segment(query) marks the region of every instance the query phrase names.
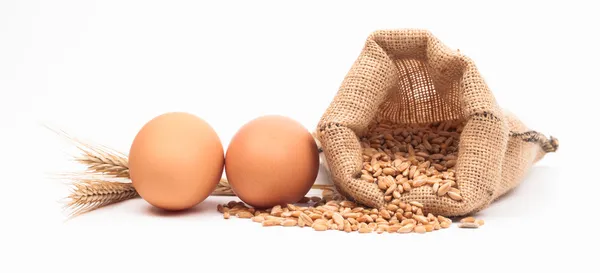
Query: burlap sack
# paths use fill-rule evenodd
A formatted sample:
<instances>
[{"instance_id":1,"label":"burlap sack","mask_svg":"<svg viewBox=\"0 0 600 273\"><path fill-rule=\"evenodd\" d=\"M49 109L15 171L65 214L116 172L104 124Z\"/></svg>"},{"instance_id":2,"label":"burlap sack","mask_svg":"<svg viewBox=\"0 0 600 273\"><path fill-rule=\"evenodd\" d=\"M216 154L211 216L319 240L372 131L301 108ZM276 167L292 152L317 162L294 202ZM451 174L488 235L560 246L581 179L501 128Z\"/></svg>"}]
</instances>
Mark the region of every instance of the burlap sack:
<instances>
[{"instance_id":1,"label":"burlap sack","mask_svg":"<svg viewBox=\"0 0 600 273\"><path fill-rule=\"evenodd\" d=\"M365 131L370 122L376 118L388 120L399 123L421 123L460 119L466 119L467 123L461 135L456 171L457 183L463 197L463 201L455 201L447 197L437 197L431 187L419 187L401 195L403 200L422 202L430 213L452 216L466 215L484 209L494 200L519 184L531 166L549 152L554 152L559 145L555 138L547 139L542 135L530 130L516 118L503 112L471 59L447 47L426 30L399 30L377 31L369 36L360 55L349 71L332 102L322 117L317 128L317 138L321 143L333 183L341 194L364 205L377 208L385 204L383 194L377 185L359 179L362 162L362 156L359 138Z\"/></svg>"}]
</instances>

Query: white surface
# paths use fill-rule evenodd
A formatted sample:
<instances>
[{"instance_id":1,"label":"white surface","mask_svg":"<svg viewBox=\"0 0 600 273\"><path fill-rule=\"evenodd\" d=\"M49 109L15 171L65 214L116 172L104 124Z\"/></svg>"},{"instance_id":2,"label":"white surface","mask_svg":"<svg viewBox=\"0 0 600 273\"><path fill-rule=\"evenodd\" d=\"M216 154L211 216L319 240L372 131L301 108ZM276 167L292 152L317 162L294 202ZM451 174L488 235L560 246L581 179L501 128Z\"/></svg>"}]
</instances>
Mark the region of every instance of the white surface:
<instances>
[{"instance_id":1,"label":"white surface","mask_svg":"<svg viewBox=\"0 0 600 273\"><path fill-rule=\"evenodd\" d=\"M517 2L429 3L392 1L355 4L347 2L303 1L299 4L252 1L30 1L4 0L0 2L0 145L2 178L0 228L1 272L204 272L244 270L310 272L309 268L376 272L417 270L499 271L526 269L591 269L594 250L584 251L582 245L597 246L597 203L593 194L598 184L596 156L597 125L589 125L597 115L598 69L597 8L573 1L558 4ZM427 28L448 45L474 59L500 104L515 113L534 129L558 137L562 148L537 164L522 185L479 215L487 224L479 230L450 229L424 235L319 233L297 228L263 228L247 220L222 220L214 206L229 199L211 197L193 211L175 215L161 215L141 200L131 200L65 222L57 201L64 196L66 187L46 176L73 168L65 154L73 147L38 125L43 122L65 130L73 135L127 152L136 131L148 120L161 113L174 110L191 112L207 120L217 131L225 145L241 125L257 116L274 113L291 117L313 129L372 30L410 27ZM566 216L573 213L590 216Z\"/></svg>"}]
</instances>

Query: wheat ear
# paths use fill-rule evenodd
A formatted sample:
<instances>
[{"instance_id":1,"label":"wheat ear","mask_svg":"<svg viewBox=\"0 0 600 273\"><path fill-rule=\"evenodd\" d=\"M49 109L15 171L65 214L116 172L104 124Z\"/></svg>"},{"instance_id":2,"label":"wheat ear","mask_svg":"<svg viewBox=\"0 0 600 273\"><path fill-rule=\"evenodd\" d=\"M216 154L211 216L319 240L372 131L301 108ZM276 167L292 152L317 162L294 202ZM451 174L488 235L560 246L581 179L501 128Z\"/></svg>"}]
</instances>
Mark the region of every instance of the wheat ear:
<instances>
[{"instance_id":1,"label":"wheat ear","mask_svg":"<svg viewBox=\"0 0 600 273\"><path fill-rule=\"evenodd\" d=\"M129 178L129 172L127 156L124 154L108 147L88 142L86 142L76 138L61 130L55 129L45 126L45 127L70 141L80 151L80 155L74 156L75 161L87 167L87 173L100 174L106 176Z\"/></svg>"},{"instance_id":2,"label":"wheat ear","mask_svg":"<svg viewBox=\"0 0 600 273\"><path fill-rule=\"evenodd\" d=\"M227 179L223 178L221 178L216 188L212 193L211 195L218 196L235 196L235 194L232 189Z\"/></svg>"},{"instance_id":3,"label":"wheat ear","mask_svg":"<svg viewBox=\"0 0 600 273\"><path fill-rule=\"evenodd\" d=\"M80 180L72 183L72 187L70 195L67 197L69 201L64 208L69 210L69 217L74 217L99 208L105 206L130 199L134 198L139 196L131 183L112 182L97 180Z\"/></svg>"}]
</instances>

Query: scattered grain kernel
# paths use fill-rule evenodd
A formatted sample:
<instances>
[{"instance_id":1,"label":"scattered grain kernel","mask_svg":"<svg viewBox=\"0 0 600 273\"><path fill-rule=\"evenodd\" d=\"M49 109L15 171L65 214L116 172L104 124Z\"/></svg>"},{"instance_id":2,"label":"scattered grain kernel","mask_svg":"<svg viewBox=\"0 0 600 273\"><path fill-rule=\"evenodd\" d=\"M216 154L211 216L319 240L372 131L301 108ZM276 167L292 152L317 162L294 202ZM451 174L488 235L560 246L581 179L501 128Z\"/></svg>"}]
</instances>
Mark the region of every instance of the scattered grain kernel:
<instances>
[{"instance_id":1,"label":"scattered grain kernel","mask_svg":"<svg viewBox=\"0 0 600 273\"><path fill-rule=\"evenodd\" d=\"M465 218L464 218L460 220L460 223L473 223L475 222L475 218L470 216Z\"/></svg>"},{"instance_id":2,"label":"scattered grain kernel","mask_svg":"<svg viewBox=\"0 0 600 273\"><path fill-rule=\"evenodd\" d=\"M425 227L423 226L418 226L414 228L414 232L419 233L426 233L427 231Z\"/></svg>"},{"instance_id":3,"label":"scattered grain kernel","mask_svg":"<svg viewBox=\"0 0 600 273\"><path fill-rule=\"evenodd\" d=\"M372 229L367 227L368 228L363 228L365 227L361 228L357 231L360 233L371 233L373 230Z\"/></svg>"},{"instance_id":4,"label":"scattered grain kernel","mask_svg":"<svg viewBox=\"0 0 600 273\"><path fill-rule=\"evenodd\" d=\"M322 224L313 224L312 227L315 231L325 231L329 228L326 225Z\"/></svg>"},{"instance_id":5,"label":"scattered grain kernel","mask_svg":"<svg viewBox=\"0 0 600 273\"><path fill-rule=\"evenodd\" d=\"M479 225L476 223L469 222L459 223L459 228L479 228Z\"/></svg>"}]
</instances>

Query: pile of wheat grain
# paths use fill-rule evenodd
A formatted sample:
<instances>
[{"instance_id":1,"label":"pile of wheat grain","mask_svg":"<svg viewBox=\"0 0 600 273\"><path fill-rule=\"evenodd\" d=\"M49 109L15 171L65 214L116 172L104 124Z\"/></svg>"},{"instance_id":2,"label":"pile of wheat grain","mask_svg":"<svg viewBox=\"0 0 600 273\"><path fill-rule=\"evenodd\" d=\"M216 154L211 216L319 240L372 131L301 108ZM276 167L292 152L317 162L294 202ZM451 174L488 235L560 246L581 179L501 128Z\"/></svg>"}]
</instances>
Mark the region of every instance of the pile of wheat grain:
<instances>
[{"instance_id":1,"label":"pile of wheat grain","mask_svg":"<svg viewBox=\"0 0 600 273\"><path fill-rule=\"evenodd\" d=\"M247 206L242 202L231 201L227 204L218 206L218 211L222 213L225 219L235 216L239 218L248 218L265 226L290 226L309 227L317 231L334 230L349 232L369 233L374 232L381 233L385 232L394 233L423 233L450 227L451 220L442 216L424 215L422 203L414 202L407 203L401 202L398 206L391 204L384 208L374 209L358 206L353 202L345 200L341 201L332 200L327 202L319 197L312 197L306 206L289 204L283 207L277 206L264 210L257 210Z\"/></svg>"},{"instance_id":2,"label":"pile of wheat grain","mask_svg":"<svg viewBox=\"0 0 600 273\"><path fill-rule=\"evenodd\" d=\"M377 122L371 125L367 134L361 138L361 144L363 151L363 165L361 178L368 182L376 183L384 193L386 202L390 202L397 205L402 194L416 187L431 186L435 195L442 197L446 196L457 201L463 200L457 186L454 168L457 161L459 138L464 123L457 121L442 122L425 124L412 124L408 125L385 122Z\"/></svg>"},{"instance_id":3,"label":"pile of wheat grain","mask_svg":"<svg viewBox=\"0 0 600 273\"><path fill-rule=\"evenodd\" d=\"M265 227L281 226L286 227L307 227L317 231L335 230L349 232L370 233L374 232L381 233L424 233L451 227L452 220L442 216L436 216L430 213L425 215L423 211L423 205L417 202L401 202L397 205L391 204L379 209L367 208L359 206L353 202L347 200L336 192L326 189L323 193L323 198L316 196L306 197L297 204L288 204L284 206L277 206L263 210L252 208L242 202L232 201L226 204L218 205L217 210L222 213L225 220L234 217L250 219L254 222L260 223ZM460 220L459 228L478 228L484 224L483 220L477 220L471 216Z\"/></svg>"}]
</instances>

